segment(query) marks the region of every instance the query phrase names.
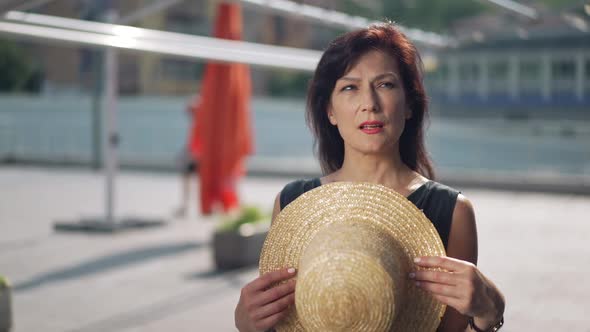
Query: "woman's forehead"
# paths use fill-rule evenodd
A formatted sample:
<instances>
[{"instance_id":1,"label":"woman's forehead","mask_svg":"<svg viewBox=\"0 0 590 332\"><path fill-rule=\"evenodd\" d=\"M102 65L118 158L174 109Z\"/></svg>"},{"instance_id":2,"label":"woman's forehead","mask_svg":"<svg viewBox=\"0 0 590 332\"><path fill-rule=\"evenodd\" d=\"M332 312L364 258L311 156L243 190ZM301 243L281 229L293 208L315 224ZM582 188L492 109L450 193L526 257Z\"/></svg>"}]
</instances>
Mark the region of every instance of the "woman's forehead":
<instances>
[{"instance_id":1,"label":"woman's forehead","mask_svg":"<svg viewBox=\"0 0 590 332\"><path fill-rule=\"evenodd\" d=\"M390 55L385 52L378 50L371 50L360 56L356 62L352 64L348 70L344 73L343 77L356 74L380 74L388 72L398 73L398 68L397 61Z\"/></svg>"}]
</instances>

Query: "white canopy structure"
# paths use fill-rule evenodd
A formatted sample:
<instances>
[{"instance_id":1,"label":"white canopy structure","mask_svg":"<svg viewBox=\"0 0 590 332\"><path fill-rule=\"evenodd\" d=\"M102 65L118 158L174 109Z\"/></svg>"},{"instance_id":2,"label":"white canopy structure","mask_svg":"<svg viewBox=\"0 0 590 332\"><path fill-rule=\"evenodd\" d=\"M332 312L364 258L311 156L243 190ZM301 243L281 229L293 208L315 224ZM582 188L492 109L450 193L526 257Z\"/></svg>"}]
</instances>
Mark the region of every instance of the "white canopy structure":
<instances>
[{"instance_id":1,"label":"white canopy structure","mask_svg":"<svg viewBox=\"0 0 590 332\"><path fill-rule=\"evenodd\" d=\"M124 17L119 20L114 12L107 16L108 23L104 23L31 13L10 9L22 9L26 10L39 4L44 4L52 0L21 1L13 0L0 7L0 34L18 39L34 40L55 44L83 45L106 50L105 56L102 111L103 145L103 158L106 175L105 194L105 216L99 220L88 220L73 226L61 224L55 228L69 229L69 228L105 231L115 231L130 227L162 223L151 221L144 224L138 220L125 221L115 220L115 179L118 168L117 149L118 141L117 118L117 50L145 53L155 53L174 57L217 61L245 63L250 65L308 71L314 71L321 55L319 51L228 40L133 27L128 25L114 24L116 22L130 23L177 3L179 0L158 1ZM244 5L286 16L296 16L309 21L349 29L364 27L373 22L365 18L350 15L284 0L240 0ZM453 40L440 35L419 30L402 27L403 31L417 43L433 48L448 46Z\"/></svg>"}]
</instances>

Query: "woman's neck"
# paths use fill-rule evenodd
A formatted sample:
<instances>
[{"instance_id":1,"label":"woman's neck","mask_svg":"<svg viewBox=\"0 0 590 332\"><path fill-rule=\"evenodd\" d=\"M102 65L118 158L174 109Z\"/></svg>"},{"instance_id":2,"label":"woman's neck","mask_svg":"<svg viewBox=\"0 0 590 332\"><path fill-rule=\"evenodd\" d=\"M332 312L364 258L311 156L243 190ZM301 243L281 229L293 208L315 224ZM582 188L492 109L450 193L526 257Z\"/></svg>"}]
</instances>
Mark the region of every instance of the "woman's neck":
<instances>
[{"instance_id":1,"label":"woman's neck","mask_svg":"<svg viewBox=\"0 0 590 332\"><path fill-rule=\"evenodd\" d=\"M398 153L383 155L371 154L371 155L356 153L345 154L343 166L337 171L330 176L330 182L339 181L367 182L381 184L395 189L407 187L416 177L416 173L403 163Z\"/></svg>"}]
</instances>

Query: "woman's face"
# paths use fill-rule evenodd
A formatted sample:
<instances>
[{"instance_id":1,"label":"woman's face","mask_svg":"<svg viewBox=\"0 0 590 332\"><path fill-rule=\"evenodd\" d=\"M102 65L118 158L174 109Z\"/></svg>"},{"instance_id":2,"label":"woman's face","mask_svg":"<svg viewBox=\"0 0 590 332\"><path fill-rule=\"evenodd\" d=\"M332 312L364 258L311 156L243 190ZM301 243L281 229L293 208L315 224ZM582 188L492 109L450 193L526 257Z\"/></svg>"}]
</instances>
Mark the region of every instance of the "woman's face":
<instances>
[{"instance_id":1,"label":"woman's face","mask_svg":"<svg viewBox=\"0 0 590 332\"><path fill-rule=\"evenodd\" d=\"M406 119L410 119L411 113L406 104L404 87L401 79L396 61L390 56L380 51L374 50L364 54L353 67L336 82L328 109L328 116L331 123L337 126L340 134L344 141L346 151L352 149L363 154L389 154L397 144L404 129Z\"/></svg>"}]
</instances>

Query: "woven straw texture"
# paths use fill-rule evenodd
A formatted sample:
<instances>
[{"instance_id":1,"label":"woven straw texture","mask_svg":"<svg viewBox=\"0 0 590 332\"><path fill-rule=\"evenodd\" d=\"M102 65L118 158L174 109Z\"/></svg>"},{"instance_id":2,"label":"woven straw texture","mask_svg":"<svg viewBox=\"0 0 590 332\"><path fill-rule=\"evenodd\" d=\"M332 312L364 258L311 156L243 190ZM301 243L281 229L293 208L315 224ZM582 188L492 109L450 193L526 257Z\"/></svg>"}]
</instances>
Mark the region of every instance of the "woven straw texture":
<instances>
[{"instance_id":1,"label":"woven straw texture","mask_svg":"<svg viewBox=\"0 0 590 332\"><path fill-rule=\"evenodd\" d=\"M296 305L275 329L281 331L435 331L446 308L427 293L420 289L407 279L407 273L414 269L413 258L420 256L445 256L444 246L435 228L422 212L403 196L384 186L367 183L338 182L324 185L305 193L285 207L274 220L261 253L260 274L287 267L297 267Z\"/></svg>"}]
</instances>

